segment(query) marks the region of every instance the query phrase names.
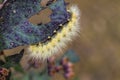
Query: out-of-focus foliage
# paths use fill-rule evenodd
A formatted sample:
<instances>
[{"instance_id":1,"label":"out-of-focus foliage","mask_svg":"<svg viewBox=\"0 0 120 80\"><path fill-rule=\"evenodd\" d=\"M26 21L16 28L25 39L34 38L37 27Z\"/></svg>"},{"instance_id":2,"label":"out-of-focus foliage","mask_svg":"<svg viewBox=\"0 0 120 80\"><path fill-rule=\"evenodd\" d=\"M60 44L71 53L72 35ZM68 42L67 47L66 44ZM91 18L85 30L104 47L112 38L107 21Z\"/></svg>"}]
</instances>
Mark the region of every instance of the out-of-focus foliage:
<instances>
[{"instance_id":1,"label":"out-of-focus foliage","mask_svg":"<svg viewBox=\"0 0 120 80\"><path fill-rule=\"evenodd\" d=\"M21 76L22 77L17 77L13 75L11 80L50 80L50 77L47 72L47 69L46 69L41 72L33 72L35 71L27 73Z\"/></svg>"},{"instance_id":2,"label":"out-of-focus foliage","mask_svg":"<svg viewBox=\"0 0 120 80\"><path fill-rule=\"evenodd\" d=\"M4 2L2 1L4 0L0 0L0 3Z\"/></svg>"},{"instance_id":3,"label":"out-of-focus foliage","mask_svg":"<svg viewBox=\"0 0 120 80\"><path fill-rule=\"evenodd\" d=\"M12 74L11 80L51 80L52 77L54 77L54 76L51 76L48 74L48 69L47 66L42 71L38 71L39 72L31 71L26 73L20 73L21 75L20 77L19 76L18 77L14 76L14 74ZM79 56L77 56L77 54L73 50L70 50L66 52L65 55L63 56L61 58L56 61L56 67L58 63L60 65L60 63L61 61L64 57L68 57L71 62L75 63L79 61ZM20 68L21 71L21 66L19 66L17 65L17 67L13 67L16 68L16 71L18 72L20 67ZM78 77L75 77L75 80L77 80L78 79ZM61 73L56 73L56 74L61 74ZM74 59L73 59L74 58ZM63 75L63 74L62 74ZM64 77L64 76L63 76Z\"/></svg>"}]
</instances>

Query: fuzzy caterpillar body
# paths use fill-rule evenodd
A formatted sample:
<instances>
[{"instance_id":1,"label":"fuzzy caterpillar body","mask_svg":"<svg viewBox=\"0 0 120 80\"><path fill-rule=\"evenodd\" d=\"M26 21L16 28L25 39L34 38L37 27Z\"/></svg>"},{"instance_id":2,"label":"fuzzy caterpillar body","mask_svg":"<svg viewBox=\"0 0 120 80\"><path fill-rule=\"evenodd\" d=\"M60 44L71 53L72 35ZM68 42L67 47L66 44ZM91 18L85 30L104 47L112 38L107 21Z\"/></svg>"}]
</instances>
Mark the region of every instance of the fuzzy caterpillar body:
<instances>
[{"instance_id":1,"label":"fuzzy caterpillar body","mask_svg":"<svg viewBox=\"0 0 120 80\"><path fill-rule=\"evenodd\" d=\"M31 55L29 56L35 59L42 59L44 60L50 57L55 55L60 51L67 46L67 43L71 42L74 37L77 36L80 30L79 24L80 12L77 6L72 6L69 11L71 11L69 12L73 15L71 15L71 19L68 19L69 23L68 21L68 24L64 25L60 25L63 26L63 27L60 32L56 32L58 33L54 36L56 37L50 38L52 39L45 44L42 44L41 42L37 45L32 45L28 47L28 53Z\"/></svg>"}]
</instances>

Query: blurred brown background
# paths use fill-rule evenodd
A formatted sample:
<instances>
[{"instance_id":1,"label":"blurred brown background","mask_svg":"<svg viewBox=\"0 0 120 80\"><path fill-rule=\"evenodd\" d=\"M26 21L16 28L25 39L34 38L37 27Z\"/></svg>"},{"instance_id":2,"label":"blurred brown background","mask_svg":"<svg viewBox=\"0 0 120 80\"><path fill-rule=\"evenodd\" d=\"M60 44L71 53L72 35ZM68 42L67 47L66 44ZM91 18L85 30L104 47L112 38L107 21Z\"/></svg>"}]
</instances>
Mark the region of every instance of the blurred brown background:
<instances>
[{"instance_id":1,"label":"blurred brown background","mask_svg":"<svg viewBox=\"0 0 120 80\"><path fill-rule=\"evenodd\" d=\"M69 4L72 5L78 5L80 10L81 10L81 17L80 24L81 22L80 28L81 26L81 31L80 38L77 39L77 41L74 41L73 47L79 55L81 59L75 66L76 75L79 76L79 80L120 80L120 0L65 0L71 3ZM38 19L42 19L40 20L44 22L44 21L48 20L45 15L46 14L41 14L45 16L45 18L41 18L42 16L40 15L37 19L38 15L30 20L34 23L38 23ZM13 49L15 50L6 51L7 55L9 53L13 53L18 52L19 49ZM55 79L53 80L61 80L64 78L57 76L53 78ZM49 15L48 10L46 10L47 15Z\"/></svg>"}]
</instances>

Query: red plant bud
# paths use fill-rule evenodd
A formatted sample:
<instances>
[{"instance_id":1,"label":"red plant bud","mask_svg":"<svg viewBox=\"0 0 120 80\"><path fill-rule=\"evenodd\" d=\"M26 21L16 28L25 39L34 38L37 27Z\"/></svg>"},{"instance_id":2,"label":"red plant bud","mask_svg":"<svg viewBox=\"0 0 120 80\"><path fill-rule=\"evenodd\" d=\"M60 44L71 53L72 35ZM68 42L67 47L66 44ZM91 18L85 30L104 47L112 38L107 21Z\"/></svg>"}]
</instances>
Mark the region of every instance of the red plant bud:
<instances>
[{"instance_id":1,"label":"red plant bud","mask_svg":"<svg viewBox=\"0 0 120 80\"><path fill-rule=\"evenodd\" d=\"M9 70L5 68L1 68L0 71L1 74L5 76L8 76L9 74Z\"/></svg>"},{"instance_id":2,"label":"red plant bud","mask_svg":"<svg viewBox=\"0 0 120 80\"><path fill-rule=\"evenodd\" d=\"M57 66L55 67L56 71L57 72L58 72L64 68L61 66Z\"/></svg>"},{"instance_id":3,"label":"red plant bud","mask_svg":"<svg viewBox=\"0 0 120 80\"><path fill-rule=\"evenodd\" d=\"M69 68L65 71L68 72L73 72L73 69L71 68Z\"/></svg>"},{"instance_id":4,"label":"red plant bud","mask_svg":"<svg viewBox=\"0 0 120 80\"><path fill-rule=\"evenodd\" d=\"M51 57L48 59L48 63L52 63L55 62L55 57L53 57L55 56Z\"/></svg>"},{"instance_id":5,"label":"red plant bud","mask_svg":"<svg viewBox=\"0 0 120 80\"><path fill-rule=\"evenodd\" d=\"M68 67L72 68L73 66L74 65L70 62L68 62L67 65Z\"/></svg>"},{"instance_id":6,"label":"red plant bud","mask_svg":"<svg viewBox=\"0 0 120 80\"><path fill-rule=\"evenodd\" d=\"M74 72L68 72L70 73L65 73L64 77L67 79L69 79L73 77L74 76Z\"/></svg>"},{"instance_id":7,"label":"red plant bud","mask_svg":"<svg viewBox=\"0 0 120 80\"><path fill-rule=\"evenodd\" d=\"M0 79L1 80L6 80L5 76L1 76Z\"/></svg>"}]
</instances>

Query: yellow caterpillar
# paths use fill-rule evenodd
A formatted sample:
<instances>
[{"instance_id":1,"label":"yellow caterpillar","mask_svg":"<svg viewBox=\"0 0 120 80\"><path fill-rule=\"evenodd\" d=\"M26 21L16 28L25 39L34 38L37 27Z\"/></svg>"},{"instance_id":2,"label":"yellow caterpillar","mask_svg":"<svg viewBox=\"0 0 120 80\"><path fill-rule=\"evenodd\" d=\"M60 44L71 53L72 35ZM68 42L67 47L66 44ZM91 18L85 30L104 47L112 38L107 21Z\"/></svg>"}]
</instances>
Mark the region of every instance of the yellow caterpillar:
<instances>
[{"instance_id":1,"label":"yellow caterpillar","mask_svg":"<svg viewBox=\"0 0 120 80\"><path fill-rule=\"evenodd\" d=\"M71 13L72 13L71 18L69 21L70 22L66 25L63 25L63 27L61 31L59 33L58 31L54 38L52 38L49 42L45 44L39 43L38 46L34 45L30 45L28 48L28 50L27 50L31 58L36 59L42 59L44 60L54 55L55 55L60 51L67 46L67 43L71 42L74 37L78 35L78 33L80 30L79 24L80 12L77 6L73 6L69 9L71 10L67 10ZM55 30L54 32L56 32Z\"/></svg>"}]
</instances>

